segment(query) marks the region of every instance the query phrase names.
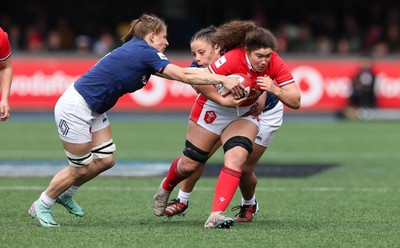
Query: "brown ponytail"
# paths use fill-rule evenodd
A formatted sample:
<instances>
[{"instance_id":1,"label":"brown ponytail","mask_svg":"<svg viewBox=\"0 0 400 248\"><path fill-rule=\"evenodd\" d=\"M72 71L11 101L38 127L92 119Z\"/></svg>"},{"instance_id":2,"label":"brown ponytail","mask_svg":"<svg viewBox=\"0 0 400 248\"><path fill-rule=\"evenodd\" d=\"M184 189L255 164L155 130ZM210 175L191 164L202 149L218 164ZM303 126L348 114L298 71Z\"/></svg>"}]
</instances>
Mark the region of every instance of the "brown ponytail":
<instances>
[{"instance_id":1,"label":"brown ponytail","mask_svg":"<svg viewBox=\"0 0 400 248\"><path fill-rule=\"evenodd\" d=\"M161 31L166 30L167 26L164 21L160 18L154 15L150 14L144 14L138 19L136 19L131 22L129 30L125 36L121 38L122 42L126 42L130 40L135 36L142 39L148 34L152 32L156 33L154 34L159 34Z\"/></svg>"}]
</instances>

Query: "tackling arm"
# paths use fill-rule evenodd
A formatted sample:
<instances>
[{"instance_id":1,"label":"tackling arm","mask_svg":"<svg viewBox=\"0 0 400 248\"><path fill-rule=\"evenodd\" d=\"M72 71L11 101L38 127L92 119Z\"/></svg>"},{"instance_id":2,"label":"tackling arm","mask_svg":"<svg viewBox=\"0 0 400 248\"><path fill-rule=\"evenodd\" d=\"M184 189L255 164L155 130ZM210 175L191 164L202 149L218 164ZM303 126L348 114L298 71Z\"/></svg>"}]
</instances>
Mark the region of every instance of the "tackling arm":
<instances>
[{"instance_id":1,"label":"tackling arm","mask_svg":"<svg viewBox=\"0 0 400 248\"><path fill-rule=\"evenodd\" d=\"M173 64L168 64L162 74L160 73L156 73L157 76L160 76L165 78L177 80L187 84L196 85L208 85L217 84L221 83L232 92L233 96L240 96L241 90L243 86L240 83L238 79L230 77L222 76L224 75L213 74L199 70L187 68L183 68Z\"/></svg>"}]
</instances>

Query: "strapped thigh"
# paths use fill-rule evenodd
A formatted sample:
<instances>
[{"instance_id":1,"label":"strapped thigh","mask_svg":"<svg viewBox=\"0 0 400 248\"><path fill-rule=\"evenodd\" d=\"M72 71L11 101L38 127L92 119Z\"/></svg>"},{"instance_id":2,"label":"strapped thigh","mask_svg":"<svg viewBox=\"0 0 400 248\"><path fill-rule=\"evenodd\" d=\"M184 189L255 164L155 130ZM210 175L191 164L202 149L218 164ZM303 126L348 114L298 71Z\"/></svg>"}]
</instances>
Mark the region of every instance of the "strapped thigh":
<instances>
[{"instance_id":1,"label":"strapped thigh","mask_svg":"<svg viewBox=\"0 0 400 248\"><path fill-rule=\"evenodd\" d=\"M91 152L93 153L94 159L100 159L113 155L113 153L116 149L116 145L114 144L112 139L108 141L101 144L101 145L94 147L93 147Z\"/></svg>"},{"instance_id":2,"label":"strapped thigh","mask_svg":"<svg viewBox=\"0 0 400 248\"><path fill-rule=\"evenodd\" d=\"M86 154L80 155L76 155L69 152L65 150L65 152L68 158L69 164L70 166L77 167L87 167L92 162L94 158L92 153L91 152Z\"/></svg>"}]
</instances>

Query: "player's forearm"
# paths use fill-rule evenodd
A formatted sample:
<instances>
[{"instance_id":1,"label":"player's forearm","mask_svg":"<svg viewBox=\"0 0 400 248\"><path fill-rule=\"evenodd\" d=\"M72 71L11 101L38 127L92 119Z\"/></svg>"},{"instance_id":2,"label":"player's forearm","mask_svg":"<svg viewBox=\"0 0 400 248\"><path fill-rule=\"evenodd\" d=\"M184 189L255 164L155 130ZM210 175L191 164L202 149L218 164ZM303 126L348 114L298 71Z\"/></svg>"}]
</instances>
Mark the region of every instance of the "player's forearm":
<instances>
[{"instance_id":1,"label":"player's forearm","mask_svg":"<svg viewBox=\"0 0 400 248\"><path fill-rule=\"evenodd\" d=\"M196 86L197 91L200 93L208 99L218 104L226 107L230 107L235 106L235 105L225 100L227 99L223 97L223 96L219 94L214 86L208 85L209 86L203 85L200 85Z\"/></svg>"},{"instance_id":2,"label":"player's forearm","mask_svg":"<svg viewBox=\"0 0 400 248\"><path fill-rule=\"evenodd\" d=\"M11 89L12 73L12 69L11 67L7 67L0 71L0 87L2 98L0 98L4 100L8 100L10 93Z\"/></svg>"},{"instance_id":3,"label":"player's forearm","mask_svg":"<svg viewBox=\"0 0 400 248\"><path fill-rule=\"evenodd\" d=\"M183 68L183 71L187 79L187 80L190 84L205 85L213 85L221 83L225 83L224 76L216 74L211 74L211 73L193 69Z\"/></svg>"},{"instance_id":4,"label":"player's forearm","mask_svg":"<svg viewBox=\"0 0 400 248\"><path fill-rule=\"evenodd\" d=\"M222 83L226 83L226 77L221 75L213 74L206 72L193 68L183 68L173 64L169 64L165 69L163 73L156 73L155 75L170 79L181 81L181 82L193 85L210 85Z\"/></svg>"},{"instance_id":5,"label":"player's forearm","mask_svg":"<svg viewBox=\"0 0 400 248\"><path fill-rule=\"evenodd\" d=\"M285 105L291 108L295 109L299 109L300 107L300 103L301 97L298 91L294 91L286 90L283 88L279 88L272 94L275 94L280 101Z\"/></svg>"}]
</instances>

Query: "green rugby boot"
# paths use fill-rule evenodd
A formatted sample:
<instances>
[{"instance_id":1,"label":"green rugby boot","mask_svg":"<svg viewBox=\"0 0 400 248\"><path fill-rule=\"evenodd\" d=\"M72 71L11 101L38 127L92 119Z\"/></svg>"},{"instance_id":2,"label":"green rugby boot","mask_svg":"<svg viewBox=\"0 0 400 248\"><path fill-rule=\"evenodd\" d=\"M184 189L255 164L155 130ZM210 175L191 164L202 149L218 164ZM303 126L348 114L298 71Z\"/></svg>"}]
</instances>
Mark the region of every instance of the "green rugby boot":
<instances>
[{"instance_id":1,"label":"green rugby boot","mask_svg":"<svg viewBox=\"0 0 400 248\"><path fill-rule=\"evenodd\" d=\"M78 217L83 217L84 215L84 211L72 198L72 196L64 195L66 194L62 194L56 199L56 203L58 203L65 207L69 213L74 215Z\"/></svg>"},{"instance_id":2,"label":"green rugby boot","mask_svg":"<svg viewBox=\"0 0 400 248\"><path fill-rule=\"evenodd\" d=\"M54 220L52 213L50 209L45 207L41 204L39 200L35 201L35 203L34 201L28 211L29 215L34 219L35 219L38 224L44 227L57 227L61 226Z\"/></svg>"}]
</instances>

